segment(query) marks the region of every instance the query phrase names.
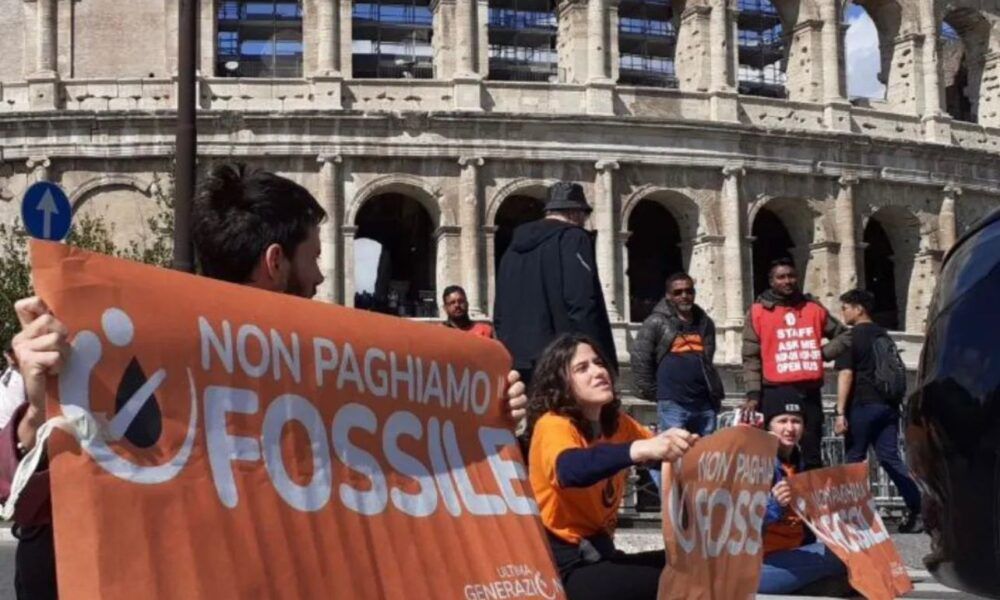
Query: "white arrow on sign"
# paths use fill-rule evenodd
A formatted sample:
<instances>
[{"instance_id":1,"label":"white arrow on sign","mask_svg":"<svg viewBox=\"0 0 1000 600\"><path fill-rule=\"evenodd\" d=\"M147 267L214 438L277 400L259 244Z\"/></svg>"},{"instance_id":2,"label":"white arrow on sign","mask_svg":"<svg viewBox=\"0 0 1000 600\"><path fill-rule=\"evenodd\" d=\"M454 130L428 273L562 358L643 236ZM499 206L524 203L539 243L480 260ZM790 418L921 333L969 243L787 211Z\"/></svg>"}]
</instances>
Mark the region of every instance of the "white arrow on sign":
<instances>
[{"instance_id":1,"label":"white arrow on sign","mask_svg":"<svg viewBox=\"0 0 1000 600\"><path fill-rule=\"evenodd\" d=\"M45 193L35 209L43 212L43 233L42 237L45 239L51 239L51 225L52 215L57 215L59 212L54 198L50 189L46 189Z\"/></svg>"}]
</instances>

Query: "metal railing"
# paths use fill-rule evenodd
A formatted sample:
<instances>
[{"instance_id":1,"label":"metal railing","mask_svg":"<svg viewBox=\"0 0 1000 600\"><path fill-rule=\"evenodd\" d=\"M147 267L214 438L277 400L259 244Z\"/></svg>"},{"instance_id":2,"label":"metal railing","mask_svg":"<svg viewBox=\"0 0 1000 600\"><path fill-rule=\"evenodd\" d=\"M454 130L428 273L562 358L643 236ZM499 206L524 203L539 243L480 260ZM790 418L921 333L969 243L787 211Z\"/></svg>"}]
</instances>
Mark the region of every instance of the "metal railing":
<instances>
[{"instance_id":1,"label":"metal railing","mask_svg":"<svg viewBox=\"0 0 1000 600\"><path fill-rule=\"evenodd\" d=\"M243 20L302 20L303 14L301 2L272 2L229 0L219 4L218 19L226 21Z\"/></svg>"}]
</instances>

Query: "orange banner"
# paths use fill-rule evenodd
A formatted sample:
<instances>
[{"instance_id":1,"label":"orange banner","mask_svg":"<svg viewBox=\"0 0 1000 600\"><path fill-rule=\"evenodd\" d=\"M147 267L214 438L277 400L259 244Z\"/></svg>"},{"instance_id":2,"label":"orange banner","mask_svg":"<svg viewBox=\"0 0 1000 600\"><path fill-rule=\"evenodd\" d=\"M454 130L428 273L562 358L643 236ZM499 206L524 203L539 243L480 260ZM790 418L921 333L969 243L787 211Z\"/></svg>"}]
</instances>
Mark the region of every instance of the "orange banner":
<instances>
[{"instance_id":1,"label":"orange banner","mask_svg":"<svg viewBox=\"0 0 1000 600\"><path fill-rule=\"evenodd\" d=\"M71 331L72 355L50 390L48 412L72 422L71 433L55 432L49 444L59 589L65 598L117 598L563 598L518 447L504 415L505 376L511 360L500 344L441 327L358 311L140 265L50 243L35 243L30 247L36 290Z\"/></svg>"},{"instance_id":2,"label":"orange banner","mask_svg":"<svg viewBox=\"0 0 1000 600\"><path fill-rule=\"evenodd\" d=\"M792 505L819 539L847 565L851 585L870 600L891 599L914 590L906 568L878 513L870 493L868 463L857 463L804 472L787 479L793 495Z\"/></svg>"},{"instance_id":3,"label":"orange banner","mask_svg":"<svg viewBox=\"0 0 1000 600\"><path fill-rule=\"evenodd\" d=\"M661 577L658 598L662 600L736 600L754 597L758 586L763 555L762 528L773 477L778 442L774 436L754 428L738 426L725 429L702 439L676 464L663 464L663 530L667 554L667 566Z\"/></svg>"}]
</instances>

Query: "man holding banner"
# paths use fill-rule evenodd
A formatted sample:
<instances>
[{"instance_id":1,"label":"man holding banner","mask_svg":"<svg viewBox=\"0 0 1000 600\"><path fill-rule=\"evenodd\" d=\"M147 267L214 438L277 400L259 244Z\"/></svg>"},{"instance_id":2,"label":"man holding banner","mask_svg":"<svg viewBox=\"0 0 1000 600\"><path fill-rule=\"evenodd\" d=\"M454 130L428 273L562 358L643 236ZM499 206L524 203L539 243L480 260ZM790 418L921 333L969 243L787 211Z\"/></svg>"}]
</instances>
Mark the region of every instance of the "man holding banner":
<instances>
[{"instance_id":1,"label":"man holding banner","mask_svg":"<svg viewBox=\"0 0 1000 600\"><path fill-rule=\"evenodd\" d=\"M106 472L89 473L84 466L94 469L93 463L78 464L72 471L63 470L50 484L45 453L35 473L14 492L19 498L13 500L13 520L18 531L30 531L31 535L19 545L16 562L16 584L19 597L56 598L55 563L53 545L53 522L51 493L57 501L61 494L72 493L65 483L73 478L103 477L102 481L122 486L121 480L151 485L164 482L178 475L180 458L187 462L192 451L196 413L191 411L189 432L182 447L171 463L139 468L100 440L107 430L108 439L129 448L138 457L147 446L155 449L157 439L168 437L176 423L160 413L171 409L170 405L159 406L156 402L148 402L152 388L164 381L163 369L146 375L134 356L122 354L134 339L134 330L144 323L151 329L164 327L162 320L172 311L179 312L185 308L183 301L171 303L166 299L187 296L189 303L206 305L205 297L219 304L230 296L236 299L240 289L217 283L201 297L183 293L182 286L212 287L186 276L76 252L59 246L32 246L45 256L44 271L33 273L39 289L56 289L65 282L65 277L75 277L88 282L77 289L87 288L91 294L109 294L115 303L124 303L129 295L143 308L147 302L160 306L149 310L159 313L147 316L135 313L142 308L133 308L132 316L117 308L106 310L99 322L108 342L102 342L88 330L82 333L75 328L74 351L70 352L69 329L40 297L20 300L15 307L23 329L14 339L14 350L25 382L26 402L19 407L11 421L0 433L0 495L6 499L11 490L14 472L22 458L41 442L37 437L47 416L51 417L59 405L51 404L46 408L46 389L54 375L59 375L59 399L64 417L83 416L91 411L68 412L75 407L89 406L92 385L72 373L60 373L68 367L71 372L90 360L96 363L105 355L110 358L120 353L129 367L119 381L102 381L97 389L105 391L117 384L119 398L118 413L104 425L96 439L76 430L80 444L65 436L53 437L48 448L53 461L61 460L69 466L75 445L77 456L81 445ZM310 298L323 279L316 262L320 252L319 225L326 214L308 191L291 181L269 173L249 171L242 166L224 165L214 170L204 181L195 202L194 212L196 252L204 274L212 278L301 298ZM229 322L223 318L218 324L218 332L203 316L191 336L163 329L161 343L184 347L187 354L174 352L159 358L193 363L198 353L197 338L201 337L201 365L207 368L213 351L230 371L239 364L252 380L267 376L271 369L260 369L273 355L274 379L286 378L280 389L287 391L307 373L300 353L299 336L306 337L308 326L298 327L296 331L283 337L279 330L272 328L268 337L253 325L240 327L237 344L243 343L238 352L239 363L235 363ZM305 511L321 505L323 484L331 484L322 468L328 469L329 457L313 451L312 467L299 474L297 467L288 472L284 466L274 462L274 455L260 456L258 447L258 459L263 459L276 490L286 503ZM224 419L217 438L213 443L210 423L206 422L209 447L195 452L208 452L211 459L221 447L220 459L230 452L241 461L250 460L249 445L255 438L228 434ZM366 382L373 388L365 392L377 395L382 386L371 358L381 352L372 348L366 353L364 382L357 372L359 366L352 354L354 374L345 371L351 346L345 343L339 349L343 361L337 375L338 388L356 376L359 393ZM315 448L325 447L326 441L317 445L316 439L325 440L325 432L311 428L315 411L301 396L286 393L271 404L280 404L287 409L286 418L305 424ZM504 477L516 477L516 469L500 454L490 454L488 440L482 442L489 468L498 479L508 510L530 510L529 506L512 494ZM205 421L211 421L210 407L220 403L230 403L229 411L249 413L257 401L246 403L249 391L209 386L205 388ZM227 461L224 471L213 458L211 476L200 476L199 480L215 481L219 501L231 509L236 507L238 489ZM411 396L433 397L436 388L444 404L445 399L439 371L437 388L428 381L426 386L418 386L413 378L418 376L420 358L408 357L408 370L391 371L393 376L409 373L409 381L392 380L392 396L396 394L397 384L407 384ZM527 400L516 372L512 372L498 391L505 401L507 415L514 421L522 417ZM316 385L321 389L325 369L330 370L328 377L334 377L338 348L332 340L316 337L314 341ZM475 396L477 390L489 395L489 380L483 371L483 379L462 380L464 386L455 388L458 398L465 398L464 411L488 408L488 396ZM466 473L457 454L464 436L447 422L438 435L444 440L450 465L462 473ZM86 496L56 504L56 522L60 522L58 511L74 511L77 516L87 515L87 511L100 504L103 491L99 490L89 497L96 503L87 505ZM61 319L67 314L78 315L90 309L86 301L73 304L65 304L65 291L56 294ZM154 285L146 277L177 280L170 288L177 292L158 295L141 289L145 285ZM135 585L133 581L102 581L95 570L85 581L89 585L125 590ZM115 546L111 541L129 533L118 528L93 530L71 519L75 526L101 537L107 536L108 546ZM294 452L302 451L302 444L295 445L295 436L284 436L279 420L275 447ZM176 596L178 588L167 591L170 585L178 585L178 581L144 580L146 584L154 586L160 596ZM461 504L453 504L455 491L444 480L436 478L450 511L461 510ZM477 506L476 501L489 502L494 512L500 510L493 495L469 495L464 487L459 496ZM409 496L393 487L393 499L397 504L416 511L418 506L408 501ZM333 309L303 302L295 309L303 314ZM252 358L245 346L246 340L258 336L259 345ZM264 316L272 299L254 295L254 301L263 301L257 312ZM351 443L340 460L346 461L346 455L361 456L365 452ZM74 258L63 258L62 264L52 260L72 253L77 265L68 270L58 270ZM500 439L497 430L483 428L479 432L479 436L489 435L492 442ZM56 536L56 548L69 548L77 542ZM369 484L378 492L380 485L375 473L369 470ZM457 350L458 338L450 339L441 352ZM534 585L551 587L540 570ZM108 266L85 270L89 261L107 262ZM202 586L196 595L206 596L208 581L195 579ZM211 529L206 522L204 527L191 523L192 534ZM298 481L311 473L313 482L304 488ZM193 408L195 379L188 368ZM142 493L132 485L120 488L128 494ZM135 554L143 554L148 550L140 544L130 549ZM230 302L233 315L246 300ZM60 578L71 569L60 559ZM267 424L274 411L268 410L263 439L268 440ZM146 520L146 535L153 536L154 524ZM114 279L113 270L131 274L123 279ZM193 499L191 487L185 487L185 503ZM342 486L339 493L350 502L349 489ZM185 386L171 388L167 383L166 391L185 392ZM84 364L88 368L87 377L93 375L95 364ZM368 580L357 585L365 587L379 583ZM294 587L288 587L280 595L294 594ZM233 581L229 593L236 593L238 581ZM258 590L265 595L278 595L277 591ZM74 561L84 556L78 552L71 552ZM116 282L122 288L112 287L103 281ZM321 330L322 323L314 320L315 329ZM363 338L355 338L355 344L360 347ZM439 360L450 360L451 355L442 355ZM237 469L241 482L246 475ZM110 271L106 279L101 281L104 271ZM337 434L337 419L331 433ZM244 402L242 409L231 403ZM468 587L487 584L470 582ZM364 335L356 327L353 335ZM281 318L271 311L269 318ZM357 316L339 322L350 323ZM395 421L401 423L406 420L401 416ZM432 447L432 462L437 460ZM435 462L435 472L439 472L439 464ZM509 581L500 581L505 585L514 585ZM432 416L431 424L440 423ZM448 402L453 397L449 388ZM133 402L136 397L144 404ZM53 447L63 451L53 453ZM254 473L264 471L255 467ZM382 361L388 358L383 352Z\"/></svg>"}]
</instances>

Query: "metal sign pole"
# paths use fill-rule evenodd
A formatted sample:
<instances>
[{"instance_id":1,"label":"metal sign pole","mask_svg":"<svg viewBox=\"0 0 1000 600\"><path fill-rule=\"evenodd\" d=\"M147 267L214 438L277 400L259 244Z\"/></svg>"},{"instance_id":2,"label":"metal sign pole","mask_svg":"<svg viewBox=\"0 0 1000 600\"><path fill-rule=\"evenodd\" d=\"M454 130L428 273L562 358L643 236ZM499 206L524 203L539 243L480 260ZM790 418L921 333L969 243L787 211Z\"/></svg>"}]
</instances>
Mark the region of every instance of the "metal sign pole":
<instances>
[{"instance_id":1,"label":"metal sign pole","mask_svg":"<svg viewBox=\"0 0 1000 600\"><path fill-rule=\"evenodd\" d=\"M196 77L198 0L179 0L178 56L177 120L176 131L175 156L174 241L173 268L192 273L194 269L193 249L191 235L192 226L191 209L195 186L197 141L196 118Z\"/></svg>"}]
</instances>

